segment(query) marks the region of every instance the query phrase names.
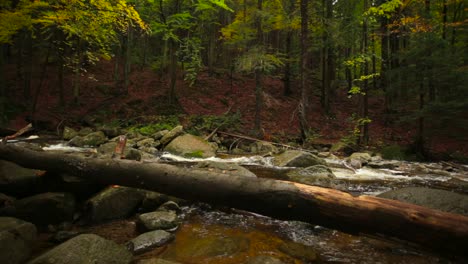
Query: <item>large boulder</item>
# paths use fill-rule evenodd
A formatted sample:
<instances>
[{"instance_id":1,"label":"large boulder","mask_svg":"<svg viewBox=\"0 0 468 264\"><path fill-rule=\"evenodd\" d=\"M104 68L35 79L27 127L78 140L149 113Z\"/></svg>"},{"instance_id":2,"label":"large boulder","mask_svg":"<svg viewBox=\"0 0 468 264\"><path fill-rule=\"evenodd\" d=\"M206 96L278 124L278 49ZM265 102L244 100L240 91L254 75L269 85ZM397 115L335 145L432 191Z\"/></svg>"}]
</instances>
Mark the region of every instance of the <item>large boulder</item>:
<instances>
[{"instance_id":1,"label":"large boulder","mask_svg":"<svg viewBox=\"0 0 468 264\"><path fill-rule=\"evenodd\" d=\"M32 260L27 264L82 264L101 263L124 264L131 263L132 259L132 255L126 248L115 243L93 234L82 234L67 241L61 244L49 251Z\"/></svg>"},{"instance_id":2,"label":"large boulder","mask_svg":"<svg viewBox=\"0 0 468 264\"><path fill-rule=\"evenodd\" d=\"M37 232L36 227L32 224L16 218L8 217L0 217L0 263L7 264L23 263L30 257L32 244L36 240Z\"/></svg>"},{"instance_id":3,"label":"large boulder","mask_svg":"<svg viewBox=\"0 0 468 264\"><path fill-rule=\"evenodd\" d=\"M81 147L95 147L107 142L107 138L105 134L101 131L96 131L98 132L93 132L84 136L77 136L71 139L68 144L72 146Z\"/></svg>"},{"instance_id":4,"label":"large boulder","mask_svg":"<svg viewBox=\"0 0 468 264\"><path fill-rule=\"evenodd\" d=\"M322 159L311 153L302 151L294 150L288 150L274 157L273 162L275 166L286 167L307 167L317 165L326 165L326 162Z\"/></svg>"},{"instance_id":5,"label":"large boulder","mask_svg":"<svg viewBox=\"0 0 468 264\"><path fill-rule=\"evenodd\" d=\"M43 179L36 174L40 171L24 168L19 166L14 163L2 160L0 160L0 192L2 192L11 195L23 195L30 194L38 188L39 184Z\"/></svg>"},{"instance_id":6,"label":"large boulder","mask_svg":"<svg viewBox=\"0 0 468 264\"><path fill-rule=\"evenodd\" d=\"M145 191L143 190L121 186L112 186L105 189L90 199L86 203L86 210L85 215L88 220L95 223L126 217L134 213L145 197Z\"/></svg>"},{"instance_id":7,"label":"large boulder","mask_svg":"<svg viewBox=\"0 0 468 264\"><path fill-rule=\"evenodd\" d=\"M50 193L44 193L28 197L14 201L10 208L2 212L3 215L13 216L22 219L27 220L39 225L57 224L66 221L71 221L75 212L76 203L73 195L69 193Z\"/></svg>"},{"instance_id":8,"label":"large boulder","mask_svg":"<svg viewBox=\"0 0 468 264\"><path fill-rule=\"evenodd\" d=\"M178 136L183 134L183 127L179 125L180 126L177 126L170 131L164 134L160 140L160 142L163 146L166 145Z\"/></svg>"},{"instance_id":9,"label":"large boulder","mask_svg":"<svg viewBox=\"0 0 468 264\"><path fill-rule=\"evenodd\" d=\"M138 254L143 253L157 247L163 246L174 238L174 235L166 231L162 230L156 230L154 231L146 232L133 239L126 244L128 249L134 254Z\"/></svg>"},{"instance_id":10,"label":"large boulder","mask_svg":"<svg viewBox=\"0 0 468 264\"><path fill-rule=\"evenodd\" d=\"M422 206L447 212L465 215L468 215L468 195L461 194L443 190L420 187L410 187L389 191L378 195L378 197L397 200Z\"/></svg>"},{"instance_id":11,"label":"large boulder","mask_svg":"<svg viewBox=\"0 0 468 264\"><path fill-rule=\"evenodd\" d=\"M204 161L199 163L194 167L202 169L208 169L208 170L223 174L227 174L246 177L256 177L256 175L247 169L237 164L233 163L228 163L209 161Z\"/></svg>"},{"instance_id":12,"label":"large boulder","mask_svg":"<svg viewBox=\"0 0 468 264\"><path fill-rule=\"evenodd\" d=\"M215 148L205 140L197 136L192 135L188 134L185 134L174 139L165 147L165 151L167 151L174 154L183 156L188 157L192 157L205 158L215 156Z\"/></svg>"},{"instance_id":13,"label":"large boulder","mask_svg":"<svg viewBox=\"0 0 468 264\"><path fill-rule=\"evenodd\" d=\"M79 134L78 133L78 132L72 128L71 128L67 126L65 126L62 134L62 138L65 140L70 140Z\"/></svg>"},{"instance_id":14,"label":"large boulder","mask_svg":"<svg viewBox=\"0 0 468 264\"><path fill-rule=\"evenodd\" d=\"M291 181L305 184L310 185L316 185L330 188L335 187L335 183L334 183L337 179L331 170L327 167L323 165L316 165L305 168L293 170L287 173L288 180Z\"/></svg>"}]
</instances>

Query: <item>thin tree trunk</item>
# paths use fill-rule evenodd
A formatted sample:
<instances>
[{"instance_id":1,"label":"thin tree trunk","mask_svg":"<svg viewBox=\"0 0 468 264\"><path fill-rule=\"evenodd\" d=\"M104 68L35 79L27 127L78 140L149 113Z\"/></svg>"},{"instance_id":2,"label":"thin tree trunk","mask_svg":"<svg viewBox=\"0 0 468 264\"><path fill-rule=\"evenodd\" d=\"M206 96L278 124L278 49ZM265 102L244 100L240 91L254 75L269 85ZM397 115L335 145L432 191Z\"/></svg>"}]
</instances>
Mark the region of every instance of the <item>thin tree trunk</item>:
<instances>
[{"instance_id":1,"label":"thin tree trunk","mask_svg":"<svg viewBox=\"0 0 468 264\"><path fill-rule=\"evenodd\" d=\"M59 153L51 153L34 151L7 144L0 144L0 159L11 161L28 168L71 174L89 180L106 184L116 184L161 192L168 195L242 209L285 220L303 221L352 233L363 233L397 238L416 243L447 254L467 254L466 247L468 243L468 217L461 215L447 213L397 201L363 195L357 197L336 190L278 180L250 178L198 169L182 167L158 163L143 163L134 161L87 158Z\"/></svg>"},{"instance_id":2,"label":"thin tree trunk","mask_svg":"<svg viewBox=\"0 0 468 264\"><path fill-rule=\"evenodd\" d=\"M301 85L301 100L299 106L299 118L301 134L302 141L305 142L308 137L310 127L309 127L307 119L309 107L309 90L307 78L308 74L309 49L308 36L308 0L301 0L300 3L301 25L300 50L301 49L300 71Z\"/></svg>"},{"instance_id":3,"label":"thin tree trunk","mask_svg":"<svg viewBox=\"0 0 468 264\"><path fill-rule=\"evenodd\" d=\"M291 48L292 36L292 32L291 30L287 30L286 34L285 45L285 52L286 56L285 61L284 75L283 82L284 88L283 95L285 96L289 96L292 94L291 83Z\"/></svg>"},{"instance_id":4,"label":"thin tree trunk","mask_svg":"<svg viewBox=\"0 0 468 264\"><path fill-rule=\"evenodd\" d=\"M256 100L255 115L255 120L254 129L259 137L263 137L262 124L262 120L261 116L263 105L263 73L259 66L255 71L255 96ZM262 18L260 15L256 18L257 32L257 44L260 49L264 48L263 47L263 37L262 22ZM263 0L257 0L257 8L260 13L263 6ZM262 61L257 63L262 64Z\"/></svg>"},{"instance_id":5,"label":"thin tree trunk","mask_svg":"<svg viewBox=\"0 0 468 264\"><path fill-rule=\"evenodd\" d=\"M176 49L175 45L176 45L175 41L171 40L169 46L170 44L170 49L169 47L170 53L170 64L169 68L170 80L169 86L170 84L169 90L170 90L169 94L169 98L170 104L175 104L177 100L176 90L177 74L177 64Z\"/></svg>"},{"instance_id":6,"label":"thin tree trunk","mask_svg":"<svg viewBox=\"0 0 468 264\"><path fill-rule=\"evenodd\" d=\"M131 69L131 48L133 35L133 31L131 26L129 24L127 32L126 45L125 55L124 74L124 93L127 94L129 93L129 83L130 85L129 77Z\"/></svg>"}]
</instances>

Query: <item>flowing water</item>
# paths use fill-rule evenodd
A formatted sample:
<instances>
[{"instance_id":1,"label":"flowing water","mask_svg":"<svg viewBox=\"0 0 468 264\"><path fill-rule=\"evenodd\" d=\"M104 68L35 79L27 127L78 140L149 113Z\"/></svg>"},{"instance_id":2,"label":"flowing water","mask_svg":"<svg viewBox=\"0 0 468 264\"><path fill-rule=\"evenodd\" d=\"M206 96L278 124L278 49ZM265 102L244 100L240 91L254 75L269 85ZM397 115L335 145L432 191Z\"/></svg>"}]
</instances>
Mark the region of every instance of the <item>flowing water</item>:
<instances>
[{"instance_id":1,"label":"flowing water","mask_svg":"<svg viewBox=\"0 0 468 264\"><path fill-rule=\"evenodd\" d=\"M400 241L392 241L360 235L353 235L301 222L283 221L235 209L215 208L205 204L193 204L182 208L181 223L173 242L166 246L141 255L139 260L156 256L182 263L216 263L220 264L245 263L259 256L269 256L280 260L284 263L455 263L462 263L468 260L444 256L417 248ZM423 186L454 191L468 195L468 167L464 165L437 163L423 163L392 161L397 165L390 169L375 169L366 167L353 171L345 167L342 160L332 159L326 161L336 176L341 190L357 195L375 195L394 189L411 186ZM221 158L209 158L213 161L235 163L245 166L259 177L282 179L291 168L281 168L273 166L270 157L253 156L249 157L233 157L225 156ZM143 162L162 162L186 165L207 159L187 159L166 153ZM63 144L43 146L45 151L84 152L94 152L94 149L71 148Z\"/></svg>"}]
</instances>

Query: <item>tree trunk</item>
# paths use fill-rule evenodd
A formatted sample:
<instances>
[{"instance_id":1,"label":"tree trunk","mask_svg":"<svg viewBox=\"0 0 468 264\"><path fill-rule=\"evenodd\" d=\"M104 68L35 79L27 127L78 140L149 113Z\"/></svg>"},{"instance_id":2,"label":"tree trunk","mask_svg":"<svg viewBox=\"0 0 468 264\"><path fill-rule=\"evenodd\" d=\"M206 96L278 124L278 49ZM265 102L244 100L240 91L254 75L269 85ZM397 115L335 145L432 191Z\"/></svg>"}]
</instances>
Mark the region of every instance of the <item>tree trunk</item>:
<instances>
[{"instance_id":1,"label":"tree trunk","mask_svg":"<svg viewBox=\"0 0 468 264\"><path fill-rule=\"evenodd\" d=\"M309 90L308 83L306 77L308 74L308 66L309 54L308 50L309 46L308 39L308 0L301 0L300 3L301 25L300 47L301 49L300 69L301 87L301 101L299 105L299 119L301 134L302 141L305 142L308 136L309 132L309 126L307 120L309 105Z\"/></svg>"},{"instance_id":2,"label":"tree trunk","mask_svg":"<svg viewBox=\"0 0 468 264\"><path fill-rule=\"evenodd\" d=\"M28 168L67 173L86 179L106 184L117 184L161 192L169 195L247 210L280 219L303 221L351 233L365 233L375 235L385 235L392 238L397 238L420 244L446 253L467 254L466 247L468 243L468 217L434 210L415 205L365 195L356 197L336 190L284 181L256 178L248 178L203 170L158 163L143 163L134 161L87 158L59 153L37 152L12 145L0 144L0 159L11 161Z\"/></svg>"},{"instance_id":3,"label":"tree trunk","mask_svg":"<svg viewBox=\"0 0 468 264\"><path fill-rule=\"evenodd\" d=\"M254 129L259 137L263 137L261 121L262 123L261 115L263 104L263 74L262 70L258 66L255 72L255 96L256 100L255 115L255 120ZM259 48L263 48L263 37L262 22L262 18L259 14L256 19L257 33L257 44ZM260 13L263 6L263 0L257 0L257 8ZM261 64L263 62L257 62Z\"/></svg>"}]
</instances>

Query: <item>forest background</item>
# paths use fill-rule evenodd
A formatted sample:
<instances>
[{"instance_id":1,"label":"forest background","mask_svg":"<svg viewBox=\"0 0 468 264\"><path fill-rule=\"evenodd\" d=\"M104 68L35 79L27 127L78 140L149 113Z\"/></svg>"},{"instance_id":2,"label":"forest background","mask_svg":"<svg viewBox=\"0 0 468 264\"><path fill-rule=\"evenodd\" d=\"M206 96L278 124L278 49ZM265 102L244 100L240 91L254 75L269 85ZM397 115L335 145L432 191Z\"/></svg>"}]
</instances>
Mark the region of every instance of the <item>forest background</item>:
<instances>
[{"instance_id":1,"label":"forest background","mask_svg":"<svg viewBox=\"0 0 468 264\"><path fill-rule=\"evenodd\" d=\"M39 128L55 131L65 125L74 126L100 123L136 128L141 132L181 123L190 128L209 133L215 128L248 134L265 140L301 144L320 144L345 149L376 147L390 158L432 158L455 159L467 162L468 146L468 68L466 2L460 0L219 0L1 0L0 8L0 127L16 129L31 121Z\"/></svg>"}]
</instances>

